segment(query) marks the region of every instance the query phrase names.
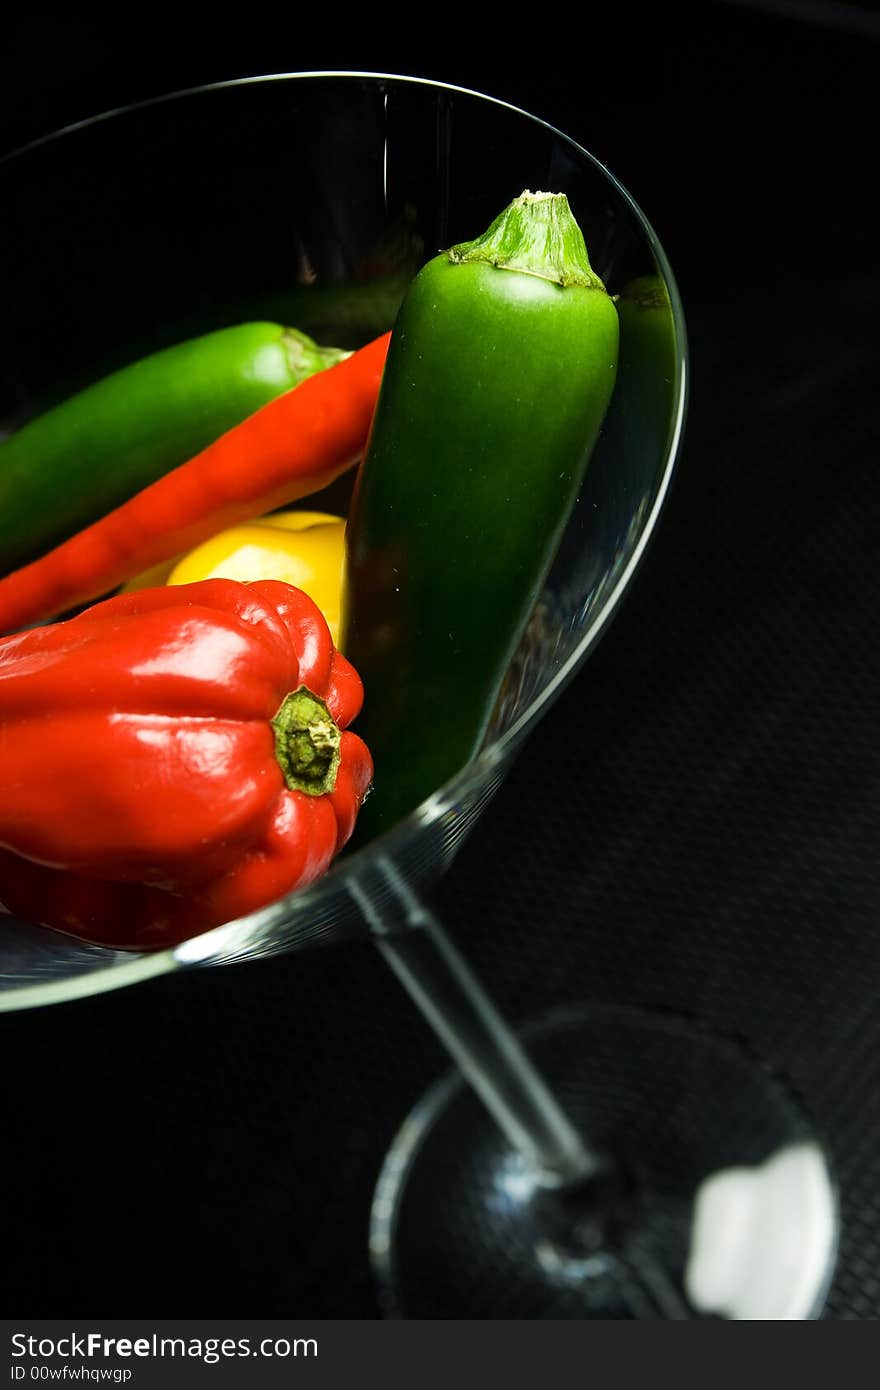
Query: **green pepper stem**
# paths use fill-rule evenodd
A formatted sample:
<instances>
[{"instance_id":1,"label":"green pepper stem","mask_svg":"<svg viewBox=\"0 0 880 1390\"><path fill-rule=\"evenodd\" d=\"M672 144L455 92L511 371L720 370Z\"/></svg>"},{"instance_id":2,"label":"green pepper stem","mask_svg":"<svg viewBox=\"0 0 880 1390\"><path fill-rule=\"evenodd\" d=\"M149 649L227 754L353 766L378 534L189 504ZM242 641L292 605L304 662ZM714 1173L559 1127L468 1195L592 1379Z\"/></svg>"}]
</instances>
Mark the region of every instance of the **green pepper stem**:
<instances>
[{"instance_id":1,"label":"green pepper stem","mask_svg":"<svg viewBox=\"0 0 880 1390\"><path fill-rule=\"evenodd\" d=\"M285 352L289 369L298 382L351 356L351 352L337 348L321 346L305 333L295 328L285 327L281 337L281 342Z\"/></svg>"},{"instance_id":2,"label":"green pepper stem","mask_svg":"<svg viewBox=\"0 0 880 1390\"><path fill-rule=\"evenodd\" d=\"M453 246L446 254L454 265L479 260L499 268L534 275L565 287L572 286L604 290L604 283L591 268L583 235L571 211L566 195L562 193L530 192L526 190L499 215L483 235L471 241Z\"/></svg>"},{"instance_id":3,"label":"green pepper stem","mask_svg":"<svg viewBox=\"0 0 880 1390\"><path fill-rule=\"evenodd\" d=\"M303 686L287 695L271 722L275 735L275 750L287 787L315 797L334 791L339 764L341 734L324 701Z\"/></svg>"}]
</instances>

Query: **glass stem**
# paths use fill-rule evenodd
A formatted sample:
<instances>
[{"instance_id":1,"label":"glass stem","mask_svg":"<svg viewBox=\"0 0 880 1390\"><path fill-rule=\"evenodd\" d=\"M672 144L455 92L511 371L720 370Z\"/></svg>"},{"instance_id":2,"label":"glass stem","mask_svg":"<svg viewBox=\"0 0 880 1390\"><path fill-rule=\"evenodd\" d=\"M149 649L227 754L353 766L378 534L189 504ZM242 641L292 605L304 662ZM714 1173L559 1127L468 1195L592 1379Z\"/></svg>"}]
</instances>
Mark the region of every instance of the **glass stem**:
<instances>
[{"instance_id":1,"label":"glass stem","mask_svg":"<svg viewBox=\"0 0 880 1390\"><path fill-rule=\"evenodd\" d=\"M361 885L352 889L373 932L379 950L502 1131L542 1182L549 1186L573 1185L606 1171L606 1162L591 1150L568 1119L512 1031L442 926L386 859L378 865L383 887L381 907ZM414 930L400 932L401 918L406 927Z\"/></svg>"}]
</instances>

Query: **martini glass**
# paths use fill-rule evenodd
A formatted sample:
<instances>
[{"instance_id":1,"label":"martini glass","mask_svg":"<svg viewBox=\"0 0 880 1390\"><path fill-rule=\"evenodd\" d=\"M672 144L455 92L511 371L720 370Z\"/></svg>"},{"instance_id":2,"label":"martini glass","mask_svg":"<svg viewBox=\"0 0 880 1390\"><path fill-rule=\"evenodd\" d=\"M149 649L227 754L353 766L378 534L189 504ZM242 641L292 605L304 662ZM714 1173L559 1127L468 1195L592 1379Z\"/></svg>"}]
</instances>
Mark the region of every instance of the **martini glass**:
<instances>
[{"instance_id":1,"label":"martini glass","mask_svg":"<svg viewBox=\"0 0 880 1390\"><path fill-rule=\"evenodd\" d=\"M671 1018L590 1008L546 1017L520 1038L510 1030L426 903L426 896L486 809L525 739L584 661L617 609L657 524L680 443L686 400L686 329L674 277L654 231L629 193L585 149L541 120L484 95L421 79L363 73L301 73L242 80L179 93L96 118L35 143L0 162L3 222L0 418L8 430L107 371L192 334L259 317L296 324L323 341L351 348L391 326L406 284L425 258L482 228L523 188L566 192L601 278L621 300L621 351L616 395L545 587L506 680L485 745L465 768L392 830L348 856L315 886L167 950L141 955L89 946L24 921L4 918L0 932L0 1009L21 1009L84 997L175 970L226 964L370 934L457 1064L403 1125L379 1178L369 1237L380 1297L388 1315L443 1317L809 1317L818 1315L833 1264L837 1224L835 1194L824 1153L802 1108L783 1081L740 1047ZM350 478L313 504L345 507Z\"/></svg>"}]
</instances>

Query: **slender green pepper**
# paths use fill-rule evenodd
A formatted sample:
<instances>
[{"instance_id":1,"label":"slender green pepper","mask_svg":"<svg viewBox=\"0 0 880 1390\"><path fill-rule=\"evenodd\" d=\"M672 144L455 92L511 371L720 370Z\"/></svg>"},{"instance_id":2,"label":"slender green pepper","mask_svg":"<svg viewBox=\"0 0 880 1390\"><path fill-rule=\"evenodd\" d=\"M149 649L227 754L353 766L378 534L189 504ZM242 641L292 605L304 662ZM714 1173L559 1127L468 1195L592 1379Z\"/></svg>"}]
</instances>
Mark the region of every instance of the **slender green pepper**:
<instances>
[{"instance_id":1,"label":"slender green pepper","mask_svg":"<svg viewBox=\"0 0 880 1390\"><path fill-rule=\"evenodd\" d=\"M321 348L302 332L266 322L253 322L215 331L151 355L108 376L27 423L0 444L0 574L23 565L91 523L191 457L269 401L345 355L334 348Z\"/></svg>"},{"instance_id":2,"label":"slender green pepper","mask_svg":"<svg viewBox=\"0 0 880 1390\"><path fill-rule=\"evenodd\" d=\"M525 194L513 202L482 237L431 259L412 281L395 325L368 448L357 480L347 532L340 647L361 672L365 687L364 734L376 762L374 789L364 808L360 842L393 825L463 767L484 739L504 674L544 582L613 391L618 351L618 320L614 304L590 266L582 235L563 194Z\"/></svg>"}]
</instances>

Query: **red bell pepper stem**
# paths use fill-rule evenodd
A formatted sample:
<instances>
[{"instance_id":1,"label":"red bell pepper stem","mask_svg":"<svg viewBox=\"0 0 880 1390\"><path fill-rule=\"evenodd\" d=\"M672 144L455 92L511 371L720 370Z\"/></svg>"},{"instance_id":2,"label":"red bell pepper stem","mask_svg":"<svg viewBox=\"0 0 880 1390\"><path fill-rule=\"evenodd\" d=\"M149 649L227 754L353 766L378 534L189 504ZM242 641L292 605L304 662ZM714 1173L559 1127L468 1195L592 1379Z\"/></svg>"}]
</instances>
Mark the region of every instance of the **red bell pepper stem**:
<instances>
[{"instance_id":1,"label":"red bell pepper stem","mask_svg":"<svg viewBox=\"0 0 880 1390\"><path fill-rule=\"evenodd\" d=\"M364 449L381 381L390 336L388 332L339 363L311 377L274 400L215 441L210 446L44 556L0 579L0 631L8 631L50 617L99 597L140 572L188 550L216 532L316 492L356 463Z\"/></svg>"},{"instance_id":2,"label":"red bell pepper stem","mask_svg":"<svg viewBox=\"0 0 880 1390\"><path fill-rule=\"evenodd\" d=\"M325 702L303 686L288 694L271 722L275 735L276 757L289 790L298 790L314 797L334 791L340 758L341 733Z\"/></svg>"}]
</instances>

